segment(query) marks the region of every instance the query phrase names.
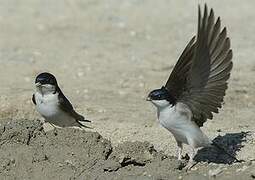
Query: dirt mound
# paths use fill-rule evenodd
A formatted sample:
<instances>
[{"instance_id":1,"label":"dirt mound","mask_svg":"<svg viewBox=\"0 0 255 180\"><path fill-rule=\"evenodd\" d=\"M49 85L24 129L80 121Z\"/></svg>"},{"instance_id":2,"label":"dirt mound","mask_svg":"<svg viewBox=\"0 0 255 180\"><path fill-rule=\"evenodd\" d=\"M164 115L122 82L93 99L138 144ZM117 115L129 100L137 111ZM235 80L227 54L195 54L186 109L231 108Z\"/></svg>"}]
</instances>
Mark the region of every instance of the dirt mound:
<instances>
[{"instance_id":1,"label":"dirt mound","mask_svg":"<svg viewBox=\"0 0 255 180\"><path fill-rule=\"evenodd\" d=\"M251 171L245 171L248 169L254 170L254 166L252 162L244 164L240 164L232 167L219 165L215 164L199 163L196 168L188 173L177 169L178 163L176 158L168 157L161 152L157 152L151 144L147 142L127 142L119 145L113 149L110 141L106 140L98 132L88 132L75 129L59 129L45 133L40 122L23 119L16 121L10 121L0 126L0 159L1 163L0 168L0 176L5 179L100 179L149 179L190 178L203 179L209 176L216 176L225 171L229 172L234 171L247 174L247 176L252 177Z\"/></svg>"},{"instance_id":2,"label":"dirt mound","mask_svg":"<svg viewBox=\"0 0 255 180\"><path fill-rule=\"evenodd\" d=\"M37 121L20 120L18 121L8 123L1 128L1 148L0 152L1 162L0 172L3 177L17 177L27 179L27 178L36 179L40 177L39 179L56 179L54 178L67 179L77 177L84 172L91 169L97 164L104 162L112 151L111 143L107 140L102 138L98 133L87 132L74 129L63 129L46 133L44 132L41 124Z\"/></svg>"}]
</instances>

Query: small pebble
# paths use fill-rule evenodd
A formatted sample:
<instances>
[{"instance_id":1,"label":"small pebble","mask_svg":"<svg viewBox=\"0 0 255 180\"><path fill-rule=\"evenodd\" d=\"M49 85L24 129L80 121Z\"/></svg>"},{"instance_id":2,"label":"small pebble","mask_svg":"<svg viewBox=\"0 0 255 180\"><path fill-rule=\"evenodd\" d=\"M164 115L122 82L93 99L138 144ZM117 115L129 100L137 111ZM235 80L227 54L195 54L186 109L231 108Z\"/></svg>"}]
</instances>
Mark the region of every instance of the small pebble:
<instances>
[{"instance_id":1,"label":"small pebble","mask_svg":"<svg viewBox=\"0 0 255 180\"><path fill-rule=\"evenodd\" d=\"M118 94L120 95L124 95L128 94L124 91L120 91L122 90L118 91Z\"/></svg>"},{"instance_id":2,"label":"small pebble","mask_svg":"<svg viewBox=\"0 0 255 180\"><path fill-rule=\"evenodd\" d=\"M130 31L130 36L134 37L135 36L138 34L134 31Z\"/></svg>"},{"instance_id":3,"label":"small pebble","mask_svg":"<svg viewBox=\"0 0 255 180\"><path fill-rule=\"evenodd\" d=\"M101 113L105 113L107 111L104 109L99 109L98 112Z\"/></svg>"},{"instance_id":4,"label":"small pebble","mask_svg":"<svg viewBox=\"0 0 255 180\"><path fill-rule=\"evenodd\" d=\"M62 163L58 163L58 167L62 167L64 165Z\"/></svg>"},{"instance_id":5,"label":"small pebble","mask_svg":"<svg viewBox=\"0 0 255 180\"><path fill-rule=\"evenodd\" d=\"M44 31L46 29L45 25L41 24L37 24L37 29L40 31Z\"/></svg>"},{"instance_id":6,"label":"small pebble","mask_svg":"<svg viewBox=\"0 0 255 180\"><path fill-rule=\"evenodd\" d=\"M243 172L244 171L249 167L245 165L241 168L236 170L236 172L241 172L239 171Z\"/></svg>"},{"instance_id":7,"label":"small pebble","mask_svg":"<svg viewBox=\"0 0 255 180\"><path fill-rule=\"evenodd\" d=\"M78 71L77 76L80 77L84 76L84 72L79 72Z\"/></svg>"},{"instance_id":8,"label":"small pebble","mask_svg":"<svg viewBox=\"0 0 255 180\"><path fill-rule=\"evenodd\" d=\"M65 160L66 165L67 164L69 164L73 165L72 161L70 160Z\"/></svg>"},{"instance_id":9,"label":"small pebble","mask_svg":"<svg viewBox=\"0 0 255 180\"><path fill-rule=\"evenodd\" d=\"M140 79L144 79L144 76L143 75L139 75L138 78Z\"/></svg>"},{"instance_id":10,"label":"small pebble","mask_svg":"<svg viewBox=\"0 0 255 180\"><path fill-rule=\"evenodd\" d=\"M144 87L146 85L143 83L139 83L139 87Z\"/></svg>"},{"instance_id":11,"label":"small pebble","mask_svg":"<svg viewBox=\"0 0 255 180\"><path fill-rule=\"evenodd\" d=\"M199 168L196 167L193 167L192 166L191 171L195 171Z\"/></svg>"},{"instance_id":12,"label":"small pebble","mask_svg":"<svg viewBox=\"0 0 255 180\"><path fill-rule=\"evenodd\" d=\"M37 56L41 56L42 54L42 53L38 51L35 51L34 50L33 55Z\"/></svg>"},{"instance_id":13,"label":"small pebble","mask_svg":"<svg viewBox=\"0 0 255 180\"><path fill-rule=\"evenodd\" d=\"M209 170L209 174L208 172L209 177L215 177L221 173L223 172L223 171L222 167L218 167L217 169L213 169Z\"/></svg>"},{"instance_id":14,"label":"small pebble","mask_svg":"<svg viewBox=\"0 0 255 180\"><path fill-rule=\"evenodd\" d=\"M146 35L146 40L151 40L151 36L150 35Z\"/></svg>"},{"instance_id":15,"label":"small pebble","mask_svg":"<svg viewBox=\"0 0 255 180\"><path fill-rule=\"evenodd\" d=\"M120 29L124 29L126 26L127 25L123 22L119 22L117 25Z\"/></svg>"},{"instance_id":16,"label":"small pebble","mask_svg":"<svg viewBox=\"0 0 255 180\"><path fill-rule=\"evenodd\" d=\"M143 171L143 175L146 176L147 174L146 170L144 173Z\"/></svg>"},{"instance_id":17,"label":"small pebble","mask_svg":"<svg viewBox=\"0 0 255 180\"><path fill-rule=\"evenodd\" d=\"M27 77L26 77L23 79L27 82L30 82L31 80L31 78Z\"/></svg>"}]
</instances>

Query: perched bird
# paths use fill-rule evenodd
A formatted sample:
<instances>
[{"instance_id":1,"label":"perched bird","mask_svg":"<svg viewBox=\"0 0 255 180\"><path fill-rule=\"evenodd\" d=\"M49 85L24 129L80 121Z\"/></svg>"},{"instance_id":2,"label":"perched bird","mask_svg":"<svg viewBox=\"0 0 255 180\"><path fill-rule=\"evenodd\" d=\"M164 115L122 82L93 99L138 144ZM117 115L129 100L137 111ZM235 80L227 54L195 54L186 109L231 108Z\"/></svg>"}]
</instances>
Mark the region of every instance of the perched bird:
<instances>
[{"instance_id":1,"label":"perched bird","mask_svg":"<svg viewBox=\"0 0 255 180\"><path fill-rule=\"evenodd\" d=\"M64 95L58 85L56 78L52 74L45 72L38 75L35 80L36 92L32 95L32 100L35 105L38 112L45 118L45 122L47 122L54 126L61 127L88 127L84 125L80 122L90 122L89 120L85 120L85 118L74 110L72 105L69 101Z\"/></svg>"},{"instance_id":2,"label":"perched bird","mask_svg":"<svg viewBox=\"0 0 255 180\"><path fill-rule=\"evenodd\" d=\"M151 101L157 108L157 114L160 124L172 133L177 143L178 149L178 160L181 160L181 156L183 147L183 143L190 146L192 150L188 154L190 158L188 163L185 169L190 169L194 164L193 159L197 152L197 148L202 147L208 147L214 144L201 130L200 128L207 120L213 118L213 113L218 113L218 109L222 107L223 98L227 87L227 81L230 76L230 72L232 68L232 51L230 48L230 40L227 36L226 28L221 29L221 21L219 17L215 20L213 8L208 15L208 12L207 6L205 3L203 17L201 17L200 5L198 8L198 28L197 35L192 38L184 50L177 62L165 86L160 89L153 90L149 94L147 100Z\"/></svg>"}]
</instances>

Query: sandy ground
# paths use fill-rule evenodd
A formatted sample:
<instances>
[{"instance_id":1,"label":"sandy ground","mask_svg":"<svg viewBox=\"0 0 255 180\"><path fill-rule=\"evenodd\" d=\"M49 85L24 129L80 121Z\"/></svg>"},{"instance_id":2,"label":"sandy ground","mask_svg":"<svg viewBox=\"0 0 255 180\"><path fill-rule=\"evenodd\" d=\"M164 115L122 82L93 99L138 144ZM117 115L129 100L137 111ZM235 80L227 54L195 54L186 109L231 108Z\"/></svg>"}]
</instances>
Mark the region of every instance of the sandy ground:
<instances>
[{"instance_id":1,"label":"sandy ground","mask_svg":"<svg viewBox=\"0 0 255 180\"><path fill-rule=\"evenodd\" d=\"M25 119L29 122L41 118L35 110L31 101L31 96L34 90L34 79L37 74L44 71L49 71L56 76L62 89L78 111L92 121L93 130L99 133L110 142L111 146L116 147L122 142L147 141L154 145L155 149L170 157L175 155L176 147L173 137L156 122L156 109L150 104L145 99L149 91L162 86L168 77L173 66L189 39L195 34L197 25L197 4L205 1L135 0L124 1L114 0L54 1L46 0L28 0L24 1L12 0L0 0L0 94L2 127L8 121L16 123ZM245 179L255 171L252 162L255 157L255 129L254 125L255 105L255 60L254 45L255 13L253 9L255 2L251 0L243 2L222 0L220 1L207 1L209 7L213 7L216 15L220 15L223 23L227 28L232 43L234 67L232 73L224 107L215 117L213 121L207 122L203 129L210 138L219 138L219 142L225 145L229 145L227 149L236 154L238 158L251 163L241 166L248 166L243 170L238 171L238 164L226 165L226 159L221 161L209 158L218 168L224 166L220 178L228 178L228 168L235 178L238 174ZM202 165L208 158L204 158L198 168L192 173L174 171L172 166L176 160L170 158L161 172L162 179L173 176L169 171L188 178L193 176L206 174L208 179L212 164ZM137 177L145 178L149 175L136 173L140 168L131 163L131 169L121 168L114 173L121 173L115 178L120 179L133 174ZM11 145L15 143L11 141L6 151L0 153L1 158L7 158L8 152L12 152L14 148L24 148L22 143L15 147ZM14 167L9 175L0 169L0 175L15 179L15 174L21 174L22 171L16 172ZM62 176L59 170L54 169L47 173L53 173L55 179ZM35 174L39 171L32 168L30 174L23 174L24 178L32 178L31 174ZM147 162L156 169L163 165L153 163L150 158ZM63 138L73 133L78 133L78 137L84 136L79 132L70 130ZM57 146L75 143L62 141ZM20 161L10 158L7 164ZM95 166L104 169L105 161L101 167L97 162ZM20 129L28 126L21 122ZM54 139L54 134L49 134L50 139ZM70 178L81 177L76 174ZM50 159L46 162L58 162ZM108 175L110 180L115 175ZM42 168L48 165L42 163ZM53 156L55 152L49 152Z\"/></svg>"}]
</instances>

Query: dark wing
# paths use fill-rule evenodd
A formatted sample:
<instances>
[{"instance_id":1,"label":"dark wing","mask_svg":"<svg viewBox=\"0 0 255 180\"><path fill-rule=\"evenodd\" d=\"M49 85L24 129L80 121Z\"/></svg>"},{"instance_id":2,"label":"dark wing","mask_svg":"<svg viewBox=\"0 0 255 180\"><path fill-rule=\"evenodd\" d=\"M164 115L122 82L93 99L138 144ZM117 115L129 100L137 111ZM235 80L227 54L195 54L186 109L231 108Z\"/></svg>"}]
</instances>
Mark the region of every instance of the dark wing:
<instances>
[{"instance_id":1,"label":"dark wing","mask_svg":"<svg viewBox=\"0 0 255 180\"><path fill-rule=\"evenodd\" d=\"M180 97L186 89L187 79L191 67L192 61L192 57L194 56L195 48L195 35L190 41L179 58L165 86L166 88L170 93L176 100L180 98Z\"/></svg>"},{"instance_id":2,"label":"dark wing","mask_svg":"<svg viewBox=\"0 0 255 180\"><path fill-rule=\"evenodd\" d=\"M36 106L35 96L33 93L32 97L32 101Z\"/></svg>"},{"instance_id":3,"label":"dark wing","mask_svg":"<svg viewBox=\"0 0 255 180\"><path fill-rule=\"evenodd\" d=\"M208 17L207 6L205 5L203 18L201 15L201 11L199 6L198 25L198 30L196 42L188 49L188 54L192 54L192 58L183 60L185 62L178 68L185 73L184 74L176 73L178 75L169 75L172 76L177 76L185 83L181 87L177 89L178 93L177 101L185 103L191 108L193 115L193 120L200 128L206 120L214 118L212 112L218 113L218 108L221 108L226 89L227 89L227 81L230 76L230 72L232 68L232 51L230 48L230 41L227 36L226 27L221 32L220 23L220 18L218 18L215 24L213 10L211 9ZM170 83L166 85L167 89L170 89L170 93L176 89ZM178 64L180 60L176 63Z\"/></svg>"},{"instance_id":4,"label":"dark wing","mask_svg":"<svg viewBox=\"0 0 255 180\"><path fill-rule=\"evenodd\" d=\"M81 115L75 112L75 110L74 110L72 105L69 101L64 95L60 89L59 90L59 96L58 94L59 101L59 105L61 109L70 115L74 118L76 119L77 123L78 123L82 126L85 126L78 121L90 122L92 122L88 120L84 120L86 119Z\"/></svg>"}]
</instances>

